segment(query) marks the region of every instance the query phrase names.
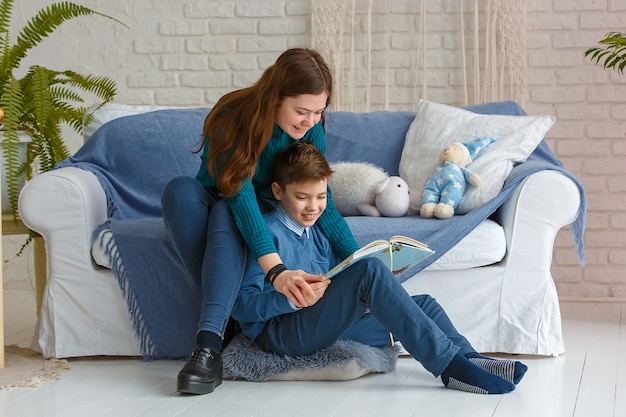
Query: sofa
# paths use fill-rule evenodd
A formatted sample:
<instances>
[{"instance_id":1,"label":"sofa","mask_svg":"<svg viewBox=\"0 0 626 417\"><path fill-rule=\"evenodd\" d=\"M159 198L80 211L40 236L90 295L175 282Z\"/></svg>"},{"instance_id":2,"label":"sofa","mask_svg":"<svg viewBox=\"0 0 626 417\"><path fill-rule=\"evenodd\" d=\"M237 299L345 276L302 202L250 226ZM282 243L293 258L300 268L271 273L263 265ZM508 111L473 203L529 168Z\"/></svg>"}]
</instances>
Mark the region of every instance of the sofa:
<instances>
[{"instance_id":1,"label":"sofa","mask_svg":"<svg viewBox=\"0 0 626 417\"><path fill-rule=\"evenodd\" d=\"M96 111L92 123L85 128L85 144L71 159L27 182L19 197L19 212L25 225L44 237L47 251L48 276L31 347L45 356L59 358L101 355L146 356L145 338L158 338L185 345L159 356L180 356L175 352L189 352L192 335L176 335L169 328L141 329L143 317L137 315L137 298L129 297L127 269L121 267L115 233L111 233L111 217L122 231L126 222L149 222L148 235L134 250L155 250L149 242L166 239L160 212L159 191L167 180L177 175L195 175L200 157L191 151L200 139L203 121L208 109L160 108L112 103ZM565 352L557 291L550 272L555 235L563 226L577 224L577 233L573 233L582 262L581 229L584 225L584 191L576 178L556 163L530 171L511 186L499 184L500 188L510 190L499 199L446 220L420 218L415 209L405 217L345 217L359 244L397 234L418 238L435 249L436 257L400 280L410 294L429 293L441 303L457 327L479 351L556 356ZM381 111L362 113L328 111L326 115L327 148L325 153L330 162L352 161L373 163L391 175L410 176L407 151L407 138L418 122L419 112ZM172 305L171 289L149 293L151 303L164 307L167 314L183 314L188 304L192 306L182 319L195 326L196 296L182 294L180 305ZM528 117L520 106L510 101L473 106L458 110L486 117L503 115L502 121ZM120 189L126 179L143 188L128 190L142 210L121 212L131 203L112 205L113 200L127 198ZM540 151L549 154L545 141L537 141L521 160L510 163L513 170L525 165ZM179 262L175 255L147 252L144 256L155 262ZM419 161L420 155L412 155L420 168L437 161ZM411 183L413 199L419 198L419 184ZM459 235L455 241L441 245L444 236ZM173 280L185 272L179 272L158 279ZM160 267L149 272L158 276ZM479 217L473 215L488 207ZM481 127L489 120L478 120ZM166 241L162 246L172 252ZM433 126L447 123L439 120ZM132 171L117 175L123 169Z\"/></svg>"}]
</instances>

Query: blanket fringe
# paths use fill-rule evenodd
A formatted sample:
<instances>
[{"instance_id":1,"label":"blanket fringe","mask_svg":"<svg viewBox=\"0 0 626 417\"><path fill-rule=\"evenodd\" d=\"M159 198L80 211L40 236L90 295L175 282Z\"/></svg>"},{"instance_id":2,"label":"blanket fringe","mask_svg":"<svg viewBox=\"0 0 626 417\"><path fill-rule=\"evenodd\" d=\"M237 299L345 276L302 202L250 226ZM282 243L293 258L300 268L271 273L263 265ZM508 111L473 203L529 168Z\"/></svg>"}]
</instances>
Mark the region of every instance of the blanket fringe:
<instances>
[{"instance_id":1,"label":"blanket fringe","mask_svg":"<svg viewBox=\"0 0 626 417\"><path fill-rule=\"evenodd\" d=\"M112 270L128 306L128 310L131 317L133 327L140 345L141 353L145 361L150 361L156 356L156 348L147 328L145 321L138 302L134 292L128 284L128 279L125 272L124 266L111 230L110 219L97 227L92 236L92 239L99 238L99 242L100 248L104 250L105 255L109 258Z\"/></svg>"}]
</instances>

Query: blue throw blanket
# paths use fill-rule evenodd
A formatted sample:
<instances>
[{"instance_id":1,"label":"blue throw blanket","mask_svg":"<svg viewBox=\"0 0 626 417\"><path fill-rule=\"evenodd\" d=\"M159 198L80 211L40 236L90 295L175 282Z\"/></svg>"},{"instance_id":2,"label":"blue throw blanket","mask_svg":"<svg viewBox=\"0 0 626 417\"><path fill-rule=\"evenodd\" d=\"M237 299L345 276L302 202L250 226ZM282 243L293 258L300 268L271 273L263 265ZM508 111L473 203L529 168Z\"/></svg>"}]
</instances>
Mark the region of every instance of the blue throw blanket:
<instances>
[{"instance_id":1,"label":"blue throw blanket","mask_svg":"<svg viewBox=\"0 0 626 417\"><path fill-rule=\"evenodd\" d=\"M186 272L167 235L161 216L160 198L163 187L172 177L179 175L195 175L199 162L199 156L189 151L198 146L204 119L209 109L182 109L178 110L164 110L116 119L99 128L75 155L60 163L57 167L74 166L91 172L96 175L106 194L109 220L94 232L95 237L103 228L115 238L106 249L113 266L113 270L128 304L129 312L145 358L166 357L179 358L186 357L195 345L195 337L200 308L200 296L192 278ZM424 268L441 256L490 215L509 197L519 183L531 173L547 169L558 170L572 178L580 187L582 198L581 211L571 227L581 263L584 264L583 237L586 208L584 190L578 179L564 169L545 143L541 143L526 163L517 165L510 174L501 193L483 206L467 214L444 220L423 219L419 217L389 218L347 218L348 223L361 245L381 236L376 231L384 230L393 234L405 234L406 229L414 231L410 236L427 243L437 254L402 276L402 280ZM398 233L388 227L391 220Z\"/></svg>"}]
</instances>

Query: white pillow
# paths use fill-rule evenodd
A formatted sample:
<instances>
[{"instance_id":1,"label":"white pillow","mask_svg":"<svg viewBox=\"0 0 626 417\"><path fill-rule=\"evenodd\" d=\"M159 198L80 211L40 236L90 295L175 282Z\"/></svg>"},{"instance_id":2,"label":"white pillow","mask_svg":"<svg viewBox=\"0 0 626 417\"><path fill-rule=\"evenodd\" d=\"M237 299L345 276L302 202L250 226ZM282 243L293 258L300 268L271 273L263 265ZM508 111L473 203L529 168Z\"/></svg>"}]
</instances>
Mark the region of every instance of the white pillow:
<instances>
[{"instance_id":1,"label":"white pillow","mask_svg":"<svg viewBox=\"0 0 626 417\"><path fill-rule=\"evenodd\" d=\"M421 205L421 196L424 184L438 163L438 157L442 149L447 145L458 141L468 142L479 137L494 137L498 140L481 150L468 169L480 175L481 183L478 188L468 184L462 201L454 213L464 214L482 205L497 195L502 188L505 180L512 169L514 163L525 161L532 152L536 148L555 121L554 116L522 116L478 114L467 110L421 99L416 115L407 132L399 167L399 174L408 183L411 194L410 210L412 214L417 214Z\"/></svg>"}]
</instances>

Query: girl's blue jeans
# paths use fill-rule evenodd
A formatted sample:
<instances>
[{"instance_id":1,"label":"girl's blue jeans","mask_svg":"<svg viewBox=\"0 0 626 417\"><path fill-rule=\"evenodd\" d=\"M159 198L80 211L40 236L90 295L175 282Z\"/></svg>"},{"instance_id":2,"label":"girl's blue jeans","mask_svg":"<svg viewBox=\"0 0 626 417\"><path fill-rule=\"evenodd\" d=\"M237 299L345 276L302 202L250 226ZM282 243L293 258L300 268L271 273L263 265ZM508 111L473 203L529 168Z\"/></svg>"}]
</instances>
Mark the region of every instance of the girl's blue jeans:
<instances>
[{"instance_id":1,"label":"girl's blue jeans","mask_svg":"<svg viewBox=\"0 0 626 417\"><path fill-rule=\"evenodd\" d=\"M166 185L162 194L162 207L164 223L184 265L196 282L201 293L201 308L198 331L209 331L222 336L241 285L247 256L247 247L237 227L233 216L224 199L218 197L209 192L194 177L176 177Z\"/></svg>"},{"instance_id":2,"label":"girl's blue jeans","mask_svg":"<svg viewBox=\"0 0 626 417\"><path fill-rule=\"evenodd\" d=\"M339 339L348 339L372 346L390 345L390 332L401 341L407 351L435 376L440 376L457 352L463 354L475 351L470 343L456 329L441 306L429 295L410 296L379 259L366 259L355 264L333 278L324 295L313 306L273 318L268 322L256 341L264 350L293 357L309 354L328 347Z\"/></svg>"}]
</instances>

